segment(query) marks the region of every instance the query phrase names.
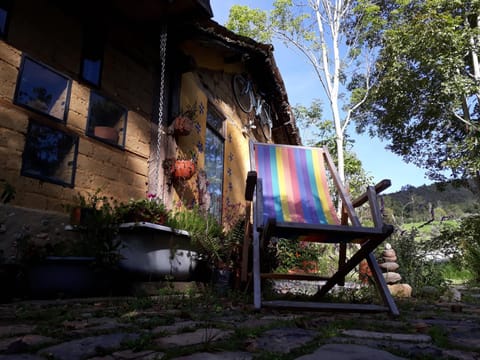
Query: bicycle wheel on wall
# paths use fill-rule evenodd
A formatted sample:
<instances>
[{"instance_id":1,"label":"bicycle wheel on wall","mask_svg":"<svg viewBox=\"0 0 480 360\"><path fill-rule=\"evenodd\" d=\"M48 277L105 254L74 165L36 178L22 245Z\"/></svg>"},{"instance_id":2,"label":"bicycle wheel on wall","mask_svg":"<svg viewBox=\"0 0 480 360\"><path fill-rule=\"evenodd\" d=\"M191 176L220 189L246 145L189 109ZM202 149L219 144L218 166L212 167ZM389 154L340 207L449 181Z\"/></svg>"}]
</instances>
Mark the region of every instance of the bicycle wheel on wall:
<instances>
[{"instance_id":1,"label":"bicycle wheel on wall","mask_svg":"<svg viewBox=\"0 0 480 360\"><path fill-rule=\"evenodd\" d=\"M272 121L271 114L269 104L262 100L259 116L261 126L264 134L267 139L271 139L271 135ZM265 127L267 132L266 134L265 132Z\"/></svg>"},{"instance_id":2,"label":"bicycle wheel on wall","mask_svg":"<svg viewBox=\"0 0 480 360\"><path fill-rule=\"evenodd\" d=\"M259 116L260 117L260 121L262 125L265 125L269 127L272 127L272 122L270 108L268 104L264 101L262 101L262 105Z\"/></svg>"},{"instance_id":3,"label":"bicycle wheel on wall","mask_svg":"<svg viewBox=\"0 0 480 360\"><path fill-rule=\"evenodd\" d=\"M243 76L239 74L234 74L232 81L233 90L235 98L242 111L248 113L252 111L254 103L253 98L253 92L251 84L248 79Z\"/></svg>"}]
</instances>

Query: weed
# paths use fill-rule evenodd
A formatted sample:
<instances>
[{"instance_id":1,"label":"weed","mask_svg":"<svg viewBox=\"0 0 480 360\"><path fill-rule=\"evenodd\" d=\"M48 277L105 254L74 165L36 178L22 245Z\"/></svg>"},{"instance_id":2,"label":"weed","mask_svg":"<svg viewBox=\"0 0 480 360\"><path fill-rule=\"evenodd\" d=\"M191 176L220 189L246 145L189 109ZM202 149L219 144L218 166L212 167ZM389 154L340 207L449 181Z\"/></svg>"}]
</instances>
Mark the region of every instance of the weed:
<instances>
[{"instance_id":1,"label":"weed","mask_svg":"<svg viewBox=\"0 0 480 360\"><path fill-rule=\"evenodd\" d=\"M134 300L133 300L129 307L133 310L144 310L152 307L153 305L153 301L151 298L147 297L138 297Z\"/></svg>"},{"instance_id":2,"label":"weed","mask_svg":"<svg viewBox=\"0 0 480 360\"><path fill-rule=\"evenodd\" d=\"M438 264L438 268L444 278L450 281L455 284L462 284L473 279L473 273L468 269L462 268L458 263L452 262L446 262L448 263Z\"/></svg>"},{"instance_id":3,"label":"weed","mask_svg":"<svg viewBox=\"0 0 480 360\"><path fill-rule=\"evenodd\" d=\"M152 334L148 333L143 333L137 339L131 340L127 340L124 344L127 348L132 350L135 352L142 351L147 349L152 346L153 336Z\"/></svg>"},{"instance_id":4,"label":"weed","mask_svg":"<svg viewBox=\"0 0 480 360\"><path fill-rule=\"evenodd\" d=\"M428 333L431 337L434 344L438 346L443 348L447 347L449 343L448 340L448 332L440 326L434 325L429 329Z\"/></svg>"}]
</instances>

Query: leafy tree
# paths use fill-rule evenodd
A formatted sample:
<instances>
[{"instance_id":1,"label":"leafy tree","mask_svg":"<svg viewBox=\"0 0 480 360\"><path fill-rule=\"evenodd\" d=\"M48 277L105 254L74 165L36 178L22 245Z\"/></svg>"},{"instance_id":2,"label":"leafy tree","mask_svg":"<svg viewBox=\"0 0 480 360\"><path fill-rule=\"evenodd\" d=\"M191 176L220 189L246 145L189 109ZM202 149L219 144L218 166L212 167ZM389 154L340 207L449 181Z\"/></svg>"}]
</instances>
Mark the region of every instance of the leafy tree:
<instances>
[{"instance_id":1,"label":"leafy tree","mask_svg":"<svg viewBox=\"0 0 480 360\"><path fill-rule=\"evenodd\" d=\"M336 136L333 122L329 120L321 121L322 114L321 101L318 99L314 99L309 107L302 105L295 105L293 109L298 126L303 130L310 130L312 135L312 139L308 145L320 147L326 146L333 158L337 158ZM372 179L364 170L361 162L352 150L354 141L345 133L345 180L349 187L352 196L357 196L364 192L367 184L371 183Z\"/></svg>"},{"instance_id":2,"label":"leafy tree","mask_svg":"<svg viewBox=\"0 0 480 360\"><path fill-rule=\"evenodd\" d=\"M478 58L478 49L480 45L480 31L479 26L480 0L359 0L357 4L358 13L351 22L357 29L361 26L364 30L363 42L379 50L371 80L372 85L368 98L354 112L358 130L390 140L389 149L404 159L428 170L429 177L434 180L444 180L448 169L452 178L465 178L476 177L480 181L480 86L480 70Z\"/></svg>"},{"instance_id":3,"label":"leafy tree","mask_svg":"<svg viewBox=\"0 0 480 360\"><path fill-rule=\"evenodd\" d=\"M458 263L462 267L466 267L472 272L474 282L480 282L480 215L474 215L463 218L458 224L451 225L447 224L442 227L440 234L432 239L431 244L441 250L447 255L453 255L453 260Z\"/></svg>"},{"instance_id":4,"label":"leafy tree","mask_svg":"<svg viewBox=\"0 0 480 360\"><path fill-rule=\"evenodd\" d=\"M231 8L227 27L243 35L251 37L264 42L269 41L273 38L278 39L288 46L292 47L305 57L312 66L326 96L332 115L335 132L335 139L338 168L342 182L345 178L344 151L346 129L350 121L352 112L365 101L369 87L369 80L368 71L363 64L351 62L357 59L362 49L359 45L356 32L347 26L350 22L349 17L353 12L356 0L312 0L296 3L292 0L274 0L272 11L267 11L236 5ZM341 92L348 78L357 79L351 89L355 94L356 101L345 105Z\"/></svg>"}]
</instances>

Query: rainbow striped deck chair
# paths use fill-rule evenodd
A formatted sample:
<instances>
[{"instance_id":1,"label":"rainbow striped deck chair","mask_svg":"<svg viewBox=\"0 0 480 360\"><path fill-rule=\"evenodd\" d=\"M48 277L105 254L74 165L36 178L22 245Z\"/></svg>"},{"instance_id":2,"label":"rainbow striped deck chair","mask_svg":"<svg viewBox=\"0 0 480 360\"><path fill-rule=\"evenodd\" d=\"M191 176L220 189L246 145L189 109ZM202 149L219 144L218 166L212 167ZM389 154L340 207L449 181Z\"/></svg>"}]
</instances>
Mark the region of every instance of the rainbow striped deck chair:
<instances>
[{"instance_id":1,"label":"rainbow striped deck chair","mask_svg":"<svg viewBox=\"0 0 480 360\"><path fill-rule=\"evenodd\" d=\"M312 310L387 311L394 315L398 315L398 310L372 251L384 241L393 231L393 226L383 224L377 195L391 184L389 180L384 180L374 186L369 186L363 195L352 201L342 185L333 161L326 148L256 143L251 142L250 147L250 158L252 171L248 173L245 198L253 203L253 270L254 306L258 309L264 306L283 308L305 308ZM308 274L294 274L260 273L262 248L275 238L284 238L294 241L315 242L339 244L339 263L337 272L332 276L326 277ZM377 288L385 305L365 304L328 304L318 301L336 285L344 285L345 276L363 261L367 261ZM297 301L262 301L261 285L264 278L324 281L324 284L313 298L313 302ZM369 202L374 223L373 227L362 227L354 208ZM337 194L342 203L342 214L338 216L329 191L333 185L336 189ZM347 259L346 248L348 243L356 243L358 250Z\"/></svg>"}]
</instances>

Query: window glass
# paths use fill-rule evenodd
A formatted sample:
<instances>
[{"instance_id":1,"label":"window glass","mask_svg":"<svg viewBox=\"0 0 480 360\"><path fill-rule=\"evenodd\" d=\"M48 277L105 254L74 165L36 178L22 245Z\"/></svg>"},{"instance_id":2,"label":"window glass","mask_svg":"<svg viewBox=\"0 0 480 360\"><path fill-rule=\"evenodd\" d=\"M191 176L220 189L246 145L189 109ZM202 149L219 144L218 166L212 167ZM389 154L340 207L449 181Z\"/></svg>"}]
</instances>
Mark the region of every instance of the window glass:
<instances>
[{"instance_id":1,"label":"window glass","mask_svg":"<svg viewBox=\"0 0 480 360\"><path fill-rule=\"evenodd\" d=\"M7 10L4 9L0 7L0 37L2 37L5 35L6 31L7 16L8 14Z\"/></svg>"},{"instance_id":2,"label":"window glass","mask_svg":"<svg viewBox=\"0 0 480 360\"><path fill-rule=\"evenodd\" d=\"M92 91L90 97L90 101L87 130L87 134L105 142L122 147L124 147L127 116L127 111L125 108L111 100L97 93Z\"/></svg>"},{"instance_id":3,"label":"window glass","mask_svg":"<svg viewBox=\"0 0 480 360\"><path fill-rule=\"evenodd\" d=\"M76 159L78 150L78 137L63 132L35 122L31 120L29 124L23 156L22 167L22 175L33 177L41 180L68 186L73 187L74 183L76 163Z\"/></svg>"},{"instance_id":4,"label":"window glass","mask_svg":"<svg viewBox=\"0 0 480 360\"><path fill-rule=\"evenodd\" d=\"M84 26L82 55L81 66L81 75L82 79L91 84L96 86L100 86L103 61L104 49L104 30L97 25L89 24Z\"/></svg>"},{"instance_id":5,"label":"window glass","mask_svg":"<svg viewBox=\"0 0 480 360\"><path fill-rule=\"evenodd\" d=\"M17 86L14 101L17 104L60 121L65 121L70 93L71 83L70 79L58 72L26 56L23 59L17 82Z\"/></svg>"},{"instance_id":6,"label":"window glass","mask_svg":"<svg viewBox=\"0 0 480 360\"><path fill-rule=\"evenodd\" d=\"M11 7L11 0L0 0L0 38L5 37L7 30L7 26L9 11Z\"/></svg>"},{"instance_id":7,"label":"window glass","mask_svg":"<svg viewBox=\"0 0 480 360\"><path fill-rule=\"evenodd\" d=\"M211 105L209 109L207 112L207 123L215 130L221 134L223 131L223 117L221 117L213 108L212 110Z\"/></svg>"},{"instance_id":8,"label":"window glass","mask_svg":"<svg viewBox=\"0 0 480 360\"><path fill-rule=\"evenodd\" d=\"M98 60L86 58L84 58L82 62L82 77L84 80L97 86L100 84L101 70L102 64L102 60L98 59Z\"/></svg>"},{"instance_id":9,"label":"window glass","mask_svg":"<svg viewBox=\"0 0 480 360\"><path fill-rule=\"evenodd\" d=\"M210 213L216 217L221 222L223 197L222 196L223 192L224 155L224 140L219 131L221 131L223 127L223 119L210 105L207 112L207 124L205 146L205 169L208 181L208 191L211 197L211 205L209 209Z\"/></svg>"}]
</instances>

